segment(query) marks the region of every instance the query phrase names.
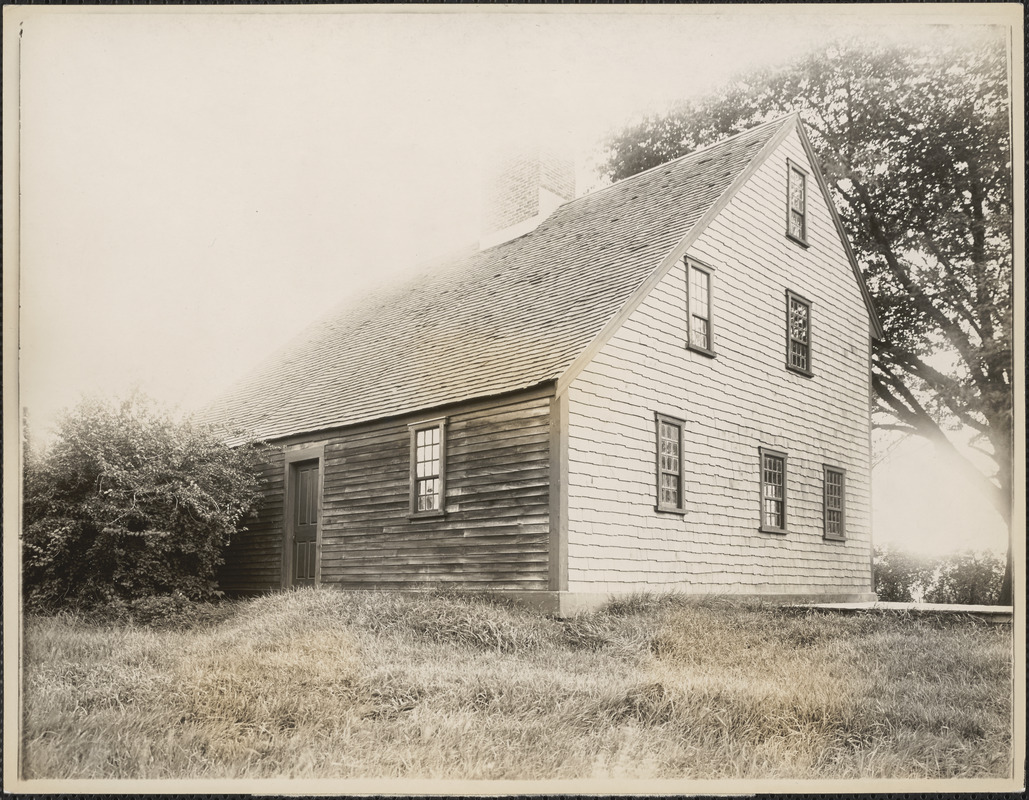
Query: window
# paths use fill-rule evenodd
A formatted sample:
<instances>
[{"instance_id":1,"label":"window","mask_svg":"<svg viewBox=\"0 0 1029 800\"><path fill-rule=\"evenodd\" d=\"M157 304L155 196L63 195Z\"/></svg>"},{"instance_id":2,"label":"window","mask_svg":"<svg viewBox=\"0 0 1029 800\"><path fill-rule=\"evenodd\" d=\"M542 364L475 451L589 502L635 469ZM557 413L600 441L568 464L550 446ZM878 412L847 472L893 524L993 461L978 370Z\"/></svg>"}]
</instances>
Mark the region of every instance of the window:
<instances>
[{"instance_id":1,"label":"window","mask_svg":"<svg viewBox=\"0 0 1029 800\"><path fill-rule=\"evenodd\" d=\"M687 343L690 348L705 355L713 356L712 301L712 272L710 268L692 260L687 260L688 275L687 286L688 324Z\"/></svg>"},{"instance_id":2,"label":"window","mask_svg":"<svg viewBox=\"0 0 1029 800\"><path fill-rule=\"evenodd\" d=\"M787 457L785 453L760 448L761 478L761 521L760 530L765 532L786 533L786 469Z\"/></svg>"},{"instance_id":3,"label":"window","mask_svg":"<svg viewBox=\"0 0 1029 800\"><path fill-rule=\"evenodd\" d=\"M812 376L811 365L811 303L793 292L787 290L787 367L792 370L808 376Z\"/></svg>"},{"instance_id":4,"label":"window","mask_svg":"<svg viewBox=\"0 0 1029 800\"><path fill-rule=\"evenodd\" d=\"M788 164L788 173L787 236L801 244L806 245L806 173L790 161Z\"/></svg>"},{"instance_id":5,"label":"window","mask_svg":"<svg viewBox=\"0 0 1029 800\"><path fill-rule=\"evenodd\" d=\"M684 513L683 458L683 421L662 415L657 413L657 510L678 513Z\"/></svg>"},{"instance_id":6,"label":"window","mask_svg":"<svg viewBox=\"0 0 1029 800\"><path fill-rule=\"evenodd\" d=\"M824 466L824 495L823 502L824 524L824 536L828 539L845 539L845 474L843 470L834 467Z\"/></svg>"},{"instance_id":7,"label":"window","mask_svg":"<svg viewBox=\"0 0 1029 800\"><path fill-rule=\"evenodd\" d=\"M409 425L411 433L411 514L419 516L443 514L445 507L445 434L446 420L440 419Z\"/></svg>"}]
</instances>

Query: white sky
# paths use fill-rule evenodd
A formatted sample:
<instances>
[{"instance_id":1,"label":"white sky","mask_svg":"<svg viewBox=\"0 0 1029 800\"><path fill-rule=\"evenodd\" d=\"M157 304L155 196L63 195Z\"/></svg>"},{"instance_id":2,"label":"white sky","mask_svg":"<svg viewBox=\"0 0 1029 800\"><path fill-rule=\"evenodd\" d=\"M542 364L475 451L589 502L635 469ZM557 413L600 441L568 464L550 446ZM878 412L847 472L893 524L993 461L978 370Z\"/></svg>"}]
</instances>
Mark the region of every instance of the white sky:
<instances>
[{"instance_id":1,"label":"white sky","mask_svg":"<svg viewBox=\"0 0 1029 800\"><path fill-rule=\"evenodd\" d=\"M710 91L736 71L779 62L841 32L917 37L940 7L856 10L846 6L565 8L531 12L457 9L322 8L322 14L282 6L264 14L245 7L221 7L214 13L170 7L148 9L4 8L26 19L21 42L20 238L21 358L20 399L37 431L86 392L121 396L135 386L168 403L188 408L204 401L359 286L476 239L479 177L485 152L499 140L534 135L569 144L586 160L600 138L640 112L664 110L675 99ZM876 479L876 540L899 538L937 549L941 543L1003 546L1000 522L959 483L950 493L959 510L929 519L917 506L933 500L925 474L944 468L911 447L890 461L909 483L907 496L891 497L898 481Z\"/></svg>"}]
</instances>

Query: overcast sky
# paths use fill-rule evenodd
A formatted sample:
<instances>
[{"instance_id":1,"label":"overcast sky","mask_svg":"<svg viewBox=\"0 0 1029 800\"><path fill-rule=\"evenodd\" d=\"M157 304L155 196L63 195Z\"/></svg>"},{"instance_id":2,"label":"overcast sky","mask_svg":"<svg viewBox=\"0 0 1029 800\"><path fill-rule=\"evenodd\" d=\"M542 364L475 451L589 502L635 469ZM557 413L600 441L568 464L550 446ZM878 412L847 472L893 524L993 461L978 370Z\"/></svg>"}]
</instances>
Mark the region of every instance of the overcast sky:
<instances>
[{"instance_id":1,"label":"overcast sky","mask_svg":"<svg viewBox=\"0 0 1029 800\"><path fill-rule=\"evenodd\" d=\"M735 71L782 62L843 33L917 38L940 11L926 6L858 11L841 6L564 8L541 11L407 8L404 13L368 7L276 8L264 14L245 7L116 9L22 8L20 184L21 400L38 430L86 392L121 396L134 387L187 409L203 402L352 291L476 239L482 161L495 143L537 136L572 147L587 167L600 139L639 113L662 111L677 99L713 91ZM877 539L910 533L928 546L957 542L975 526L974 542L999 542L996 517L959 487L950 526L928 526L890 499L892 479L877 499ZM921 472L934 468L924 448L907 447L892 462L912 458Z\"/></svg>"}]
</instances>

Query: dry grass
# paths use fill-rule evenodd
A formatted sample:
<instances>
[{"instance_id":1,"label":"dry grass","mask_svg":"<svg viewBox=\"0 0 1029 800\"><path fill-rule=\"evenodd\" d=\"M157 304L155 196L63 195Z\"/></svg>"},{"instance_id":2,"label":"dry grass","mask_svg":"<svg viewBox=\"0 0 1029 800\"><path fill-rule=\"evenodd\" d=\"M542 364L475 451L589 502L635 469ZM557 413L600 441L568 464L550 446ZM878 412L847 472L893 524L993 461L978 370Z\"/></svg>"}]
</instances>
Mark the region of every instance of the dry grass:
<instances>
[{"instance_id":1,"label":"dry grass","mask_svg":"<svg viewBox=\"0 0 1029 800\"><path fill-rule=\"evenodd\" d=\"M792 615L756 604L639 596L563 623L489 599L436 595L419 598L306 590L241 602L219 623L182 630L96 626L72 615L26 621L24 778L405 777L524 779L600 777L711 778L1001 777L1010 773L1011 631L962 620L949 623L885 616Z\"/></svg>"}]
</instances>

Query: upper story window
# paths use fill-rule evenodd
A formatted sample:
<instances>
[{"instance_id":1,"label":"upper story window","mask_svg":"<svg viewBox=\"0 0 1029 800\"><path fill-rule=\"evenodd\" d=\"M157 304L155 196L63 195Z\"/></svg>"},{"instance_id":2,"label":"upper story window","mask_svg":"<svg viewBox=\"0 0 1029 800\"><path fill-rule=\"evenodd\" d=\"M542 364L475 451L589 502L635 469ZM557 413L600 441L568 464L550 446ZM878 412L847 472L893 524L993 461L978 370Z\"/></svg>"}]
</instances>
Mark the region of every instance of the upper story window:
<instances>
[{"instance_id":1,"label":"upper story window","mask_svg":"<svg viewBox=\"0 0 1029 800\"><path fill-rule=\"evenodd\" d=\"M684 512L683 439L683 421L657 413L657 510L679 513Z\"/></svg>"},{"instance_id":2,"label":"upper story window","mask_svg":"<svg viewBox=\"0 0 1029 800\"><path fill-rule=\"evenodd\" d=\"M760 447L761 493L761 519L760 530L764 532L786 533L786 474L787 457L785 453Z\"/></svg>"},{"instance_id":3,"label":"upper story window","mask_svg":"<svg viewBox=\"0 0 1029 800\"><path fill-rule=\"evenodd\" d=\"M807 244L806 192L806 173L790 160L788 169L787 235L801 244Z\"/></svg>"},{"instance_id":4,"label":"upper story window","mask_svg":"<svg viewBox=\"0 0 1029 800\"><path fill-rule=\"evenodd\" d=\"M845 475L844 470L824 465L823 504L824 528L824 536L828 539L845 539Z\"/></svg>"},{"instance_id":5,"label":"upper story window","mask_svg":"<svg viewBox=\"0 0 1029 800\"><path fill-rule=\"evenodd\" d=\"M410 510L413 515L437 515L443 513L445 505L445 441L446 419L437 419L409 425L411 436L411 501Z\"/></svg>"},{"instance_id":6,"label":"upper story window","mask_svg":"<svg viewBox=\"0 0 1029 800\"><path fill-rule=\"evenodd\" d=\"M714 356L713 347L712 292L712 269L689 258L686 263L688 272L687 287L688 322L687 343L690 348L705 355Z\"/></svg>"},{"instance_id":7,"label":"upper story window","mask_svg":"<svg viewBox=\"0 0 1029 800\"><path fill-rule=\"evenodd\" d=\"M787 335L787 344L786 363L788 368L809 377L813 375L811 368L811 303L802 297L788 290L786 294L787 304L787 315L786 319Z\"/></svg>"}]
</instances>

